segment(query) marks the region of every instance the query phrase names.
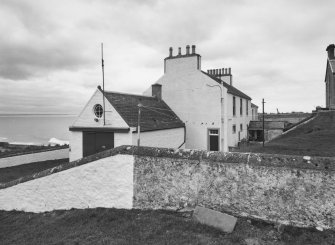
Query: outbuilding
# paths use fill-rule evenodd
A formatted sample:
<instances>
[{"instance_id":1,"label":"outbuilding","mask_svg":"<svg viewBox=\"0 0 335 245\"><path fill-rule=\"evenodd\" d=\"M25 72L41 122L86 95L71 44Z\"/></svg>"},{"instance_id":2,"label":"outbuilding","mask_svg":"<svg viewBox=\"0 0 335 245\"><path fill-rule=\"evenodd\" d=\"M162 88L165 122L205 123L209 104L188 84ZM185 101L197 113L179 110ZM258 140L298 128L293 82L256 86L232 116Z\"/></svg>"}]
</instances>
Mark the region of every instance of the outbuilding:
<instances>
[{"instance_id":1,"label":"outbuilding","mask_svg":"<svg viewBox=\"0 0 335 245\"><path fill-rule=\"evenodd\" d=\"M185 139L185 125L163 100L156 96L147 96L104 91L104 93L99 86L82 111L69 129L71 133L70 140L70 162L95 153L122 145L136 145L138 140L138 133L137 128L139 122L140 125L140 146L147 146L179 148L184 147ZM138 117L140 109L140 117Z\"/></svg>"}]
</instances>

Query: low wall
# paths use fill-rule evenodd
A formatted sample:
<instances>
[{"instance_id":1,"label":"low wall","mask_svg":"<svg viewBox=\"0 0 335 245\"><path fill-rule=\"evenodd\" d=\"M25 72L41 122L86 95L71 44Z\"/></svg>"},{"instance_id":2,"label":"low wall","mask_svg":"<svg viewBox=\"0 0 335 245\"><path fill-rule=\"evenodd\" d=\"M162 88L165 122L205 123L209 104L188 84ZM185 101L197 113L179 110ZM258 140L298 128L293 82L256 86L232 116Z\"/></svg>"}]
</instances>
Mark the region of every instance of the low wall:
<instances>
[{"instance_id":1,"label":"low wall","mask_svg":"<svg viewBox=\"0 0 335 245\"><path fill-rule=\"evenodd\" d=\"M43 212L57 209L86 208L106 207L109 208L113 207L118 208L131 208L133 195L133 157L129 155L118 155L112 157L100 159L93 162L52 174L3 189L0 190L0 209L5 210L21 210L29 212Z\"/></svg>"},{"instance_id":2,"label":"low wall","mask_svg":"<svg viewBox=\"0 0 335 245\"><path fill-rule=\"evenodd\" d=\"M12 156L1 158L0 159L0 168L10 167L25 164L50 160L54 160L61 159L69 158L69 148L63 148L65 149L51 150L41 152L31 153Z\"/></svg>"},{"instance_id":3,"label":"low wall","mask_svg":"<svg viewBox=\"0 0 335 245\"><path fill-rule=\"evenodd\" d=\"M50 169L43 178L33 177L29 181L6 187L0 191L0 209L10 210L15 209L27 211L41 212L54 209L61 209L95 207L107 207L153 209L181 209L185 207L194 207L198 205L233 214L237 216L246 216L286 224L309 227L335 228L335 158L271 155L247 153L227 153L187 150L180 150L142 147L122 146L98 154L57 168L57 173ZM70 164L73 168L67 169Z\"/></svg>"}]
</instances>

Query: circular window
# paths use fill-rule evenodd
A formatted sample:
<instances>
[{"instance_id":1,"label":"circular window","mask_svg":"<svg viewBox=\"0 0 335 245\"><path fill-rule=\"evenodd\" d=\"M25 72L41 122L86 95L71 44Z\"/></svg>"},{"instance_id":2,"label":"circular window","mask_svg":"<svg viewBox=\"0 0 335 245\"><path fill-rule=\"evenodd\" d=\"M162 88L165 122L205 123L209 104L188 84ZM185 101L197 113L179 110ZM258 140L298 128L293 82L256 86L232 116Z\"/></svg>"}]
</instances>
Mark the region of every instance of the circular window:
<instances>
[{"instance_id":1,"label":"circular window","mask_svg":"<svg viewBox=\"0 0 335 245\"><path fill-rule=\"evenodd\" d=\"M94 113L96 117L101 118L103 114L103 108L100 104L96 104L93 109L94 109Z\"/></svg>"}]
</instances>

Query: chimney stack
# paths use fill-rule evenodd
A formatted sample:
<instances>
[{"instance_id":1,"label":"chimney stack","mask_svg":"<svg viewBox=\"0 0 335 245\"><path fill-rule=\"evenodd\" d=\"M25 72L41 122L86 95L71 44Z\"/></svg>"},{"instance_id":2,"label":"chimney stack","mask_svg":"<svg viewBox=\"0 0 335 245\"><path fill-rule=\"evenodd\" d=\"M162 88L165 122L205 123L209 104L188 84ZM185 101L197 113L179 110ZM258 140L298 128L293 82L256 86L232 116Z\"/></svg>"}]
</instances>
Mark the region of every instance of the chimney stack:
<instances>
[{"instance_id":1,"label":"chimney stack","mask_svg":"<svg viewBox=\"0 0 335 245\"><path fill-rule=\"evenodd\" d=\"M169 57L172 57L173 55L173 48L171 46L169 49Z\"/></svg>"},{"instance_id":2,"label":"chimney stack","mask_svg":"<svg viewBox=\"0 0 335 245\"><path fill-rule=\"evenodd\" d=\"M181 47L179 47L178 50L178 54L180 57L181 53Z\"/></svg>"},{"instance_id":3,"label":"chimney stack","mask_svg":"<svg viewBox=\"0 0 335 245\"><path fill-rule=\"evenodd\" d=\"M188 44L186 47L186 55L189 55L190 53L190 46Z\"/></svg>"},{"instance_id":4,"label":"chimney stack","mask_svg":"<svg viewBox=\"0 0 335 245\"><path fill-rule=\"evenodd\" d=\"M331 61L331 59L335 59L334 51L335 47L335 46L334 44L330 44L330 46L329 44L326 50L328 53L328 57Z\"/></svg>"},{"instance_id":5,"label":"chimney stack","mask_svg":"<svg viewBox=\"0 0 335 245\"><path fill-rule=\"evenodd\" d=\"M194 45L192 45L192 54L195 54L196 50L195 52L196 46Z\"/></svg>"}]
</instances>

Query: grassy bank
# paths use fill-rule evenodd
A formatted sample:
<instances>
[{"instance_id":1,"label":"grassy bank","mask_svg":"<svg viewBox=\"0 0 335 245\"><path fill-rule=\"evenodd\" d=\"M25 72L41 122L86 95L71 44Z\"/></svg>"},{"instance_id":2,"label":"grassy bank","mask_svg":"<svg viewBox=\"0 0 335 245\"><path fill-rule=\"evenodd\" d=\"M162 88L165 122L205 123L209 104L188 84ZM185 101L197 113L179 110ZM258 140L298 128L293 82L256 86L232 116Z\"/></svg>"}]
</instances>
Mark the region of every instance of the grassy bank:
<instances>
[{"instance_id":1,"label":"grassy bank","mask_svg":"<svg viewBox=\"0 0 335 245\"><path fill-rule=\"evenodd\" d=\"M335 111L331 111L329 112L324 112L320 113L312 120L308 122L265 144L265 148L260 144L244 146L237 150L243 152L251 152L275 154L300 155L319 156L324 156L335 157Z\"/></svg>"},{"instance_id":2,"label":"grassy bank","mask_svg":"<svg viewBox=\"0 0 335 245\"><path fill-rule=\"evenodd\" d=\"M40 172L47 169L69 162L69 159L60 159L58 160L51 160L33 163L20 165L11 167L4 168L0 168L0 183L4 183L23 177L36 173Z\"/></svg>"},{"instance_id":3,"label":"grassy bank","mask_svg":"<svg viewBox=\"0 0 335 245\"><path fill-rule=\"evenodd\" d=\"M248 244L305 244L335 244L335 231L318 231L314 229L304 229L289 227L279 227L263 222L253 220L239 219L233 233L227 234L213 228L195 222L190 216L170 211L151 211L107 209L97 209L58 211L38 214L19 212L10 212L0 211L0 238L1 244L124 244L235 244L246 244L251 241L256 242Z\"/></svg>"}]
</instances>

